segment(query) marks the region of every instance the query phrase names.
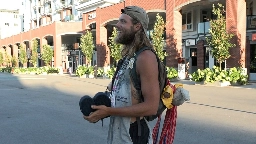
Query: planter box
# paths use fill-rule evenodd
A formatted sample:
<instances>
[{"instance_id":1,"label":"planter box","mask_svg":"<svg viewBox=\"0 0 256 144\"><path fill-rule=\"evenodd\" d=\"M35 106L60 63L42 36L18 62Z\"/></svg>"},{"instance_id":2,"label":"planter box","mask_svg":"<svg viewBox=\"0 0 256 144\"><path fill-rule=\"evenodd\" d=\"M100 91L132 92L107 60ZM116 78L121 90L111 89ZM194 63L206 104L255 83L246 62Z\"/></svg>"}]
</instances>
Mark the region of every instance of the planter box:
<instances>
[{"instance_id":1,"label":"planter box","mask_svg":"<svg viewBox=\"0 0 256 144\"><path fill-rule=\"evenodd\" d=\"M86 74L79 77L80 78L87 78L88 76Z\"/></svg>"},{"instance_id":2,"label":"planter box","mask_svg":"<svg viewBox=\"0 0 256 144\"><path fill-rule=\"evenodd\" d=\"M199 85L212 86L221 86L219 87L229 86L230 84L231 83L227 81L223 82L218 82L218 81L211 83L207 83L204 81L200 82L195 82L195 85Z\"/></svg>"},{"instance_id":3,"label":"planter box","mask_svg":"<svg viewBox=\"0 0 256 144\"><path fill-rule=\"evenodd\" d=\"M194 82L195 85L205 85L205 82L203 81L201 82Z\"/></svg>"},{"instance_id":4,"label":"planter box","mask_svg":"<svg viewBox=\"0 0 256 144\"><path fill-rule=\"evenodd\" d=\"M222 87L231 85L232 84L228 81L223 81L225 82L215 82L216 86L218 86Z\"/></svg>"},{"instance_id":5,"label":"planter box","mask_svg":"<svg viewBox=\"0 0 256 144\"><path fill-rule=\"evenodd\" d=\"M231 81L231 86L241 86L241 84L237 82L236 83L232 82Z\"/></svg>"},{"instance_id":6,"label":"planter box","mask_svg":"<svg viewBox=\"0 0 256 144\"><path fill-rule=\"evenodd\" d=\"M170 80L170 82L176 82L180 80L177 78L173 78L168 80Z\"/></svg>"},{"instance_id":7,"label":"planter box","mask_svg":"<svg viewBox=\"0 0 256 144\"><path fill-rule=\"evenodd\" d=\"M42 72L41 75L47 75L47 72Z\"/></svg>"},{"instance_id":8,"label":"planter box","mask_svg":"<svg viewBox=\"0 0 256 144\"><path fill-rule=\"evenodd\" d=\"M89 77L90 78L94 78L94 75L93 74L89 74L88 78Z\"/></svg>"},{"instance_id":9,"label":"planter box","mask_svg":"<svg viewBox=\"0 0 256 144\"><path fill-rule=\"evenodd\" d=\"M35 75L37 73L35 72L30 72L31 75Z\"/></svg>"}]
</instances>

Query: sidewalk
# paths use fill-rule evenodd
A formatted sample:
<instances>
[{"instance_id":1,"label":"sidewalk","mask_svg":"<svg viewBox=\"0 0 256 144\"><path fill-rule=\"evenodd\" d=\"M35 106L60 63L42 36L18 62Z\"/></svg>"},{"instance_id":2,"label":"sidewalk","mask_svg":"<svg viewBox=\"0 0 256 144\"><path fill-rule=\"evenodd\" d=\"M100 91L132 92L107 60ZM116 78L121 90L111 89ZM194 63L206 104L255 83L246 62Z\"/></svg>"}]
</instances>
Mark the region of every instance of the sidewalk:
<instances>
[{"instance_id":1,"label":"sidewalk","mask_svg":"<svg viewBox=\"0 0 256 144\"><path fill-rule=\"evenodd\" d=\"M74 74L71 75L71 77L68 73L64 73L60 75L59 74L53 75L42 75L43 76L61 76L73 78L77 79L81 79L81 80L83 79L87 81L93 82L94 81L100 83L101 83L100 81L104 82L105 84L107 80L108 81L111 82L111 79L96 79L84 78L80 78L78 77ZM252 89L256 89L256 81L249 81L247 85L230 86L225 86L223 87L234 88L241 88ZM195 85L195 84L195 82L187 79L183 80L180 80L172 82L171 82L172 84L181 83L187 85ZM41 76L41 75L37 75L23 74L24 75L37 76ZM2 76L0 77L3 77L3 74L7 74L8 73L0 73ZM196 85L197 86L210 86L208 85ZM19 76L19 74L13 74L15 76ZM221 87L219 86L214 86L217 87ZM8 74L10 75L12 75L12 74Z\"/></svg>"},{"instance_id":2,"label":"sidewalk","mask_svg":"<svg viewBox=\"0 0 256 144\"><path fill-rule=\"evenodd\" d=\"M244 85L233 86L229 85L231 86L225 86L223 87L238 88L243 88L252 89L256 89L256 81L249 81L248 84ZM178 80L180 81L171 82L174 83L180 83L188 85L195 85L195 82L190 80ZM200 86L209 86L207 85L197 85Z\"/></svg>"}]
</instances>

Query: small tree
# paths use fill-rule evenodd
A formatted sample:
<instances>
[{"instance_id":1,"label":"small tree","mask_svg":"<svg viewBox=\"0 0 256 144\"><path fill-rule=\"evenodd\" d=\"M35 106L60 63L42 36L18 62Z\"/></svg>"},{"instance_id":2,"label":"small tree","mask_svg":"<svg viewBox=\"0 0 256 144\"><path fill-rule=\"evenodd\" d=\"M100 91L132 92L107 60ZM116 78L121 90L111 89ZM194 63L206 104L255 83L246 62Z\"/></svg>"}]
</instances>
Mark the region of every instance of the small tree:
<instances>
[{"instance_id":1,"label":"small tree","mask_svg":"<svg viewBox=\"0 0 256 144\"><path fill-rule=\"evenodd\" d=\"M0 66L2 66L4 61L3 53L1 51L0 53Z\"/></svg>"},{"instance_id":2,"label":"small tree","mask_svg":"<svg viewBox=\"0 0 256 144\"><path fill-rule=\"evenodd\" d=\"M94 46L92 33L91 32L87 30L85 34L81 36L80 41L81 41L80 46L81 50L86 57L86 58L88 61L89 65L91 65L91 62L93 54L93 50Z\"/></svg>"},{"instance_id":3,"label":"small tree","mask_svg":"<svg viewBox=\"0 0 256 144\"><path fill-rule=\"evenodd\" d=\"M11 60L12 66L12 67L16 67L17 65L18 60L17 59L14 55Z\"/></svg>"},{"instance_id":4,"label":"small tree","mask_svg":"<svg viewBox=\"0 0 256 144\"><path fill-rule=\"evenodd\" d=\"M19 55L19 60L22 65L23 68L23 65L27 62L27 58L26 51L23 45L19 45L19 50L20 48Z\"/></svg>"},{"instance_id":5,"label":"small tree","mask_svg":"<svg viewBox=\"0 0 256 144\"><path fill-rule=\"evenodd\" d=\"M52 46L47 45L43 45L43 47L42 56L41 56L43 61L45 62L46 66L49 66L53 56L54 56L54 53L52 48L50 47Z\"/></svg>"},{"instance_id":6,"label":"small tree","mask_svg":"<svg viewBox=\"0 0 256 144\"><path fill-rule=\"evenodd\" d=\"M10 67L11 65L11 61L12 57L11 56L6 53L8 52L5 52L5 61L4 59L5 62L7 67Z\"/></svg>"},{"instance_id":7,"label":"small tree","mask_svg":"<svg viewBox=\"0 0 256 144\"><path fill-rule=\"evenodd\" d=\"M167 53L163 51L164 45L164 40L163 33L164 35L165 25L166 25L162 17L158 14L156 16L156 21L154 25L154 28L152 34L152 42L154 49L155 49L158 56L161 61L163 61L166 56L167 56Z\"/></svg>"},{"instance_id":8,"label":"small tree","mask_svg":"<svg viewBox=\"0 0 256 144\"><path fill-rule=\"evenodd\" d=\"M213 3L213 11L212 9L213 14L218 18L216 19L210 20L210 29L209 31L211 35L208 39L207 37L206 40L208 43L211 49L210 51L213 56L220 65L220 69L221 67L221 63L223 62L231 56L228 50L236 45L230 42L231 38L232 40L233 34L229 33L227 33L226 28L226 19L224 15L225 11L224 6L221 5L223 4L218 4L218 8L217 9Z\"/></svg>"},{"instance_id":9,"label":"small tree","mask_svg":"<svg viewBox=\"0 0 256 144\"><path fill-rule=\"evenodd\" d=\"M117 63L122 57L121 53L122 45L115 42L115 39L117 35L117 29L114 27L111 37L109 37L109 40L110 44L108 45L110 49L110 56L113 57L116 62Z\"/></svg>"},{"instance_id":10,"label":"small tree","mask_svg":"<svg viewBox=\"0 0 256 144\"><path fill-rule=\"evenodd\" d=\"M37 67L38 57L38 42L35 38L33 41L32 39L32 48L31 52L32 50L31 56L30 63L33 64L34 67Z\"/></svg>"}]
</instances>

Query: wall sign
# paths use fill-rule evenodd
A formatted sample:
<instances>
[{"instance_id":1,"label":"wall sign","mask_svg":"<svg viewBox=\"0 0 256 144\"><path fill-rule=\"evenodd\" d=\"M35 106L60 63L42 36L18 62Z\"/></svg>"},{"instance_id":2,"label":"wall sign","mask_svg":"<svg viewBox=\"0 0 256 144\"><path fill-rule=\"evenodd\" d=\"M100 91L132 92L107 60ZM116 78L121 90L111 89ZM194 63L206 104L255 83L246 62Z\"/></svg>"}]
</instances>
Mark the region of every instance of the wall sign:
<instances>
[{"instance_id":1,"label":"wall sign","mask_svg":"<svg viewBox=\"0 0 256 144\"><path fill-rule=\"evenodd\" d=\"M91 20L96 18L96 12L88 14L88 19Z\"/></svg>"}]
</instances>

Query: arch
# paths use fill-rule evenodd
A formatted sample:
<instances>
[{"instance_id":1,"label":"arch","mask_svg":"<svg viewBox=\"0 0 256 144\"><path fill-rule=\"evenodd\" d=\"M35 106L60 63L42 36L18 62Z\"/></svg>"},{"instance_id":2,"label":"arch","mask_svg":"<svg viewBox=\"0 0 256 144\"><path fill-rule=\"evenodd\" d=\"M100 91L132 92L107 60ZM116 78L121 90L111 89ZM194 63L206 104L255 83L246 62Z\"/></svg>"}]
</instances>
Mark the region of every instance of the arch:
<instances>
[{"instance_id":1,"label":"arch","mask_svg":"<svg viewBox=\"0 0 256 144\"><path fill-rule=\"evenodd\" d=\"M190 0L188 1L183 3L179 5L174 8L174 11L178 11L183 7L189 4L202 1L203 0Z\"/></svg>"},{"instance_id":2,"label":"arch","mask_svg":"<svg viewBox=\"0 0 256 144\"><path fill-rule=\"evenodd\" d=\"M81 34L82 36L83 32L67 32L65 33L61 33L55 36L58 36L56 37L68 34Z\"/></svg>"},{"instance_id":3,"label":"arch","mask_svg":"<svg viewBox=\"0 0 256 144\"><path fill-rule=\"evenodd\" d=\"M103 27L101 26L106 26L108 24L112 24L114 22L119 20L119 18L111 18L113 19L108 19L108 20L101 23L100 26Z\"/></svg>"},{"instance_id":4,"label":"arch","mask_svg":"<svg viewBox=\"0 0 256 144\"><path fill-rule=\"evenodd\" d=\"M53 34L46 34L42 37L45 38L51 36L53 37Z\"/></svg>"},{"instance_id":5,"label":"arch","mask_svg":"<svg viewBox=\"0 0 256 144\"><path fill-rule=\"evenodd\" d=\"M166 10L160 9L153 9L145 11L148 13L153 12L157 12L155 13L160 12L166 12Z\"/></svg>"},{"instance_id":6,"label":"arch","mask_svg":"<svg viewBox=\"0 0 256 144\"><path fill-rule=\"evenodd\" d=\"M39 39L40 41L40 38L39 37L35 37L30 40Z\"/></svg>"}]
</instances>

